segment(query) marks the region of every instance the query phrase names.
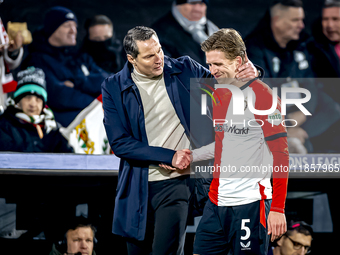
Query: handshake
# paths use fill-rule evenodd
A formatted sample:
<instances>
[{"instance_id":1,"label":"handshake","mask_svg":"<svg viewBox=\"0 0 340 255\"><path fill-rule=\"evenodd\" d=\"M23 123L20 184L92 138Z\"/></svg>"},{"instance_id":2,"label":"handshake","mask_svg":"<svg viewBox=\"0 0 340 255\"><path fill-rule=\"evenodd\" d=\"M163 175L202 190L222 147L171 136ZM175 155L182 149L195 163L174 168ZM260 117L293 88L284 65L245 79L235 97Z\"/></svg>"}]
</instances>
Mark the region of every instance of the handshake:
<instances>
[{"instance_id":1,"label":"handshake","mask_svg":"<svg viewBox=\"0 0 340 255\"><path fill-rule=\"evenodd\" d=\"M163 163L159 164L159 166L165 169L172 170L176 170L178 169L183 170L185 169L189 166L192 161L192 154L191 150L187 149L182 149L184 150L178 150L174 155L172 161L172 166L167 165Z\"/></svg>"}]
</instances>

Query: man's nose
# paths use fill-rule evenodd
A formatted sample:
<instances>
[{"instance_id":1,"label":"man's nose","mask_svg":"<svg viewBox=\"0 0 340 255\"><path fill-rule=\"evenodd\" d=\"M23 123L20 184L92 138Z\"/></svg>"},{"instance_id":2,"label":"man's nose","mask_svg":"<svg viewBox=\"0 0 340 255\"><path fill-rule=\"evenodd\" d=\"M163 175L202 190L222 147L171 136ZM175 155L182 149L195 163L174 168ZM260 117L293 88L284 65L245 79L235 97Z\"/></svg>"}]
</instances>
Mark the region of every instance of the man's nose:
<instances>
[{"instance_id":1,"label":"man's nose","mask_svg":"<svg viewBox=\"0 0 340 255\"><path fill-rule=\"evenodd\" d=\"M162 61L161 53L157 53L155 56L155 62L157 63L161 63Z\"/></svg>"},{"instance_id":2,"label":"man's nose","mask_svg":"<svg viewBox=\"0 0 340 255\"><path fill-rule=\"evenodd\" d=\"M305 255L306 254L306 250L305 247L303 247L299 250L298 251L298 255Z\"/></svg>"},{"instance_id":3,"label":"man's nose","mask_svg":"<svg viewBox=\"0 0 340 255\"><path fill-rule=\"evenodd\" d=\"M84 240L85 241L81 241L80 244L81 248L87 248L88 246L87 242Z\"/></svg>"},{"instance_id":4,"label":"man's nose","mask_svg":"<svg viewBox=\"0 0 340 255\"><path fill-rule=\"evenodd\" d=\"M300 26L301 24L301 29L304 29L305 27L305 25L303 21L301 21L301 22Z\"/></svg>"},{"instance_id":5,"label":"man's nose","mask_svg":"<svg viewBox=\"0 0 340 255\"><path fill-rule=\"evenodd\" d=\"M29 101L28 100L28 104L31 106L34 106L35 105L37 100L36 99L35 97L31 97Z\"/></svg>"},{"instance_id":6,"label":"man's nose","mask_svg":"<svg viewBox=\"0 0 340 255\"><path fill-rule=\"evenodd\" d=\"M70 32L76 34L77 32L77 27L76 26L72 26L70 30Z\"/></svg>"},{"instance_id":7,"label":"man's nose","mask_svg":"<svg viewBox=\"0 0 340 255\"><path fill-rule=\"evenodd\" d=\"M209 69L212 75L215 75L217 71L217 69L215 67L211 66L210 65Z\"/></svg>"},{"instance_id":8,"label":"man's nose","mask_svg":"<svg viewBox=\"0 0 340 255\"><path fill-rule=\"evenodd\" d=\"M328 20L327 23L327 27L329 28L333 28L334 26L334 21L330 20Z\"/></svg>"},{"instance_id":9,"label":"man's nose","mask_svg":"<svg viewBox=\"0 0 340 255\"><path fill-rule=\"evenodd\" d=\"M301 30L305 28L305 25L303 21L301 21L303 20L299 21L298 26Z\"/></svg>"}]
</instances>

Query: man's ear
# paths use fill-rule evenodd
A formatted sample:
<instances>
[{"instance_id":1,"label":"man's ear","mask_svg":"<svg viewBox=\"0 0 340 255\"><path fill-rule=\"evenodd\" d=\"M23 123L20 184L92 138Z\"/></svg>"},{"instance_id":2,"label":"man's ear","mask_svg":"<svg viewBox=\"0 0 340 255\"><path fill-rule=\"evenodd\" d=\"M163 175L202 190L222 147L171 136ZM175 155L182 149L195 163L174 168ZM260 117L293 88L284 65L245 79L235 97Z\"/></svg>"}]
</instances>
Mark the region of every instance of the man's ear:
<instances>
[{"instance_id":1,"label":"man's ear","mask_svg":"<svg viewBox=\"0 0 340 255\"><path fill-rule=\"evenodd\" d=\"M273 16L275 17L271 17L271 26L272 30L274 26L275 29L277 26L278 21L279 23L280 17L278 16Z\"/></svg>"},{"instance_id":2,"label":"man's ear","mask_svg":"<svg viewBox=\"0 0 340 255\"><path fill-rule=\"evenodd\" d=\"M127 58L129 62L133 65L135 64L135 59L129 54L127 54Z\"/></svg>"}]
</instances>

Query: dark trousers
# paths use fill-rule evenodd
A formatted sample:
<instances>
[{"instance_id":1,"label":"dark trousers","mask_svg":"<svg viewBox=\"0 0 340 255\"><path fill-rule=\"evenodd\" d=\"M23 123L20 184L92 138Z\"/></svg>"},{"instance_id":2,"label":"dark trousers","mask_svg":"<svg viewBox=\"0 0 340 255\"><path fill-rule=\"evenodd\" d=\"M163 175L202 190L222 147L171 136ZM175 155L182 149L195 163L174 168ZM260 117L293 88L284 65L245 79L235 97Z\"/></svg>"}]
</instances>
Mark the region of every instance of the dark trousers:
<instances>
[{"instance_id":1,"label":"dark trousers","mask_svg":"<svg viewBox=\"0 0 340 255\"><path fill-rule=\"evenodd\" d=\"M148 212L146 235L144 241L140 241L129 239L127 241L128 255L145 255L149 254L156 255L160 255L183 254L183 249L184 245L186 224L188 212L189 199L191 194L190 183L190 176L182 176L180 177L162 181L149 182L149 189Z\"/></svg>"}]
</instances>

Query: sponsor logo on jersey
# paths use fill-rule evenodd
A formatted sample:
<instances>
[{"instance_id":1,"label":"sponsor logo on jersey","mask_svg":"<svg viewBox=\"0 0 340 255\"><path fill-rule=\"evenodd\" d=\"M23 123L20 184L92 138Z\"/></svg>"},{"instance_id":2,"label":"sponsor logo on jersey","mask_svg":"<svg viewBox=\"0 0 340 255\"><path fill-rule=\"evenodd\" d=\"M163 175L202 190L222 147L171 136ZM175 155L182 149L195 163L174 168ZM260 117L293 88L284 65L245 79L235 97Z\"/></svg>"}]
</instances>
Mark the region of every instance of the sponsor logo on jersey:
<instances>
[{"instance_id":1,"label":"sponsor logo on jersey","mask_svg":"<svg viewBox=\"0 0 340 255\"><path fill-rule=\"evenodd\" d=\"M241 248L242 246L241 250L251 250L250 245L251 245L251 241L249 241L245 244L242 242L240 242Z\"/></svg>"},{"instance_id":2,"label":"sponsor logo on jersey","mask_svg":"<svg viewBox=\"0 0 340 255\"><path fill-rule=\"evenodd\" d=\"M268 115L268 119L266 120L272 124L277 126L281 124L282 120L282 116L281 113L277 108L272 114Z\"/></svg>"},{"instance_id":3,"label":"sponsor logo on jersey","mask_svg":"<svg viewBox=\"0 0 340 255\"><path fill-rule=\"evenodd\" d=\"M229 126L226 124L220 125L222 124L217 124L215 127L215 131L218 132L228 132L230 133L243 135L247 135L249 131L249 128L244 128L246 127L240 128L236 128L236 126Z\"/></svg>"}]
</instances>

